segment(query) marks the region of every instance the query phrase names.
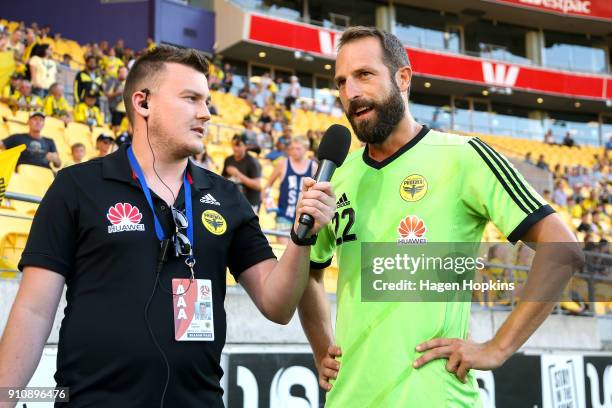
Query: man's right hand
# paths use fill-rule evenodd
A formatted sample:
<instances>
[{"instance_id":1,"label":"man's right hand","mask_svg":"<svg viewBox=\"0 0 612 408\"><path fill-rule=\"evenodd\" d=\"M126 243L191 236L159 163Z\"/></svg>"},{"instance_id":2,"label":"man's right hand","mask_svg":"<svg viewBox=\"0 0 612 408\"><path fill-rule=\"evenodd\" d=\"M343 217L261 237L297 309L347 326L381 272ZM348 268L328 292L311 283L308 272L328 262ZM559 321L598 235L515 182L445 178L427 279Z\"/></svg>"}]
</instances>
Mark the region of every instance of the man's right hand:
<instances>
[{"instance_id":1,"label":"man's right hand","mask_svg":"<svg viewBox=\"0 0 612 408\"><path fill-rule=\"evenodd\" d=\"M328 347L327 352L317 363L317 369L319 377L319 384L324 390L328 391L332 388L332 384L330 383L330 379L336 379L340 368L340 363L335 359L343 354L340 347L334 345Z\"/></svg>"}]
</instances>

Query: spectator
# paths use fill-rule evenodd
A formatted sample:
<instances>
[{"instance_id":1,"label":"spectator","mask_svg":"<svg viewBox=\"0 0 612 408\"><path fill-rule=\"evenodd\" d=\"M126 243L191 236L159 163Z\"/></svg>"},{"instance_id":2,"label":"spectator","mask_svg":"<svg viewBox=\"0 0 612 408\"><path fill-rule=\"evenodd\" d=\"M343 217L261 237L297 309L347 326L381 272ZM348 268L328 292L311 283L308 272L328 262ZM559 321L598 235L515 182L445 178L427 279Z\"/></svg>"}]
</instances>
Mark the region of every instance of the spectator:
<instances>
[{"instance_id":1,"label":"spectator","mask_svg":"<svg viewBox=\"0 0 612 408\"><path fill-rule=\"evenodd\" d=\"M247 100L251 100L252 96L252 93L250 85L248 81L246 81L243 86L240 90L238 94L239 98Z\"/></svg>"},{"instance_id":2,"label":"spectator","mask_svg":"<svg viewBox=\"0 0 612 408\"><path fill-rule=\"evenodd\" d=\"M104 123L103 115L100 110L95 104L98 99L98 93L94 91L89 91L84 96L84 102L79 103L74 110L74 120L77 122L86 124L91 127L96 126L102 126Z\"/></svg>"},{"instance_id":3,"label":"spectator","mask_svg":"<svg viewBox=\"0 0 612 408\"><path fill-rule=\"evenodd\" d=\"M596 209L599 205L599 197L597 196L597 192L594 188L589 191L589 196L583 200L581 204L583 208L587 211L592 211Z\"/></svg>"},{"instance_id":4,"label":"spectator","mask_svg":"<svg viewBox=\"0 0 612 408\"><path fill-rule=\"evenodd\" d=\"M24 50L24 52L22 58L23 62L28 62L31 56L34 49L38 44L38 43L35 32L32 28L27 28L26 31L26 44Z\"/></svg>"},{"instance_id":5,"label":"spectator","mask_svg":"<svg viewBox=\"0 0 612 408\"><path fill-rule=\"evenodd\" d=\"M578 232L586 233L590 233L595 231L595 226L590 222L589 217L590 219L590 215L588 212L584 212L581 217L581 221L577 229Z\"/></svg>"},{"instance_id":6,"label":"spectator","mask_svg":"<svg viewBox=\"0 0 612 408\"><path fill-rule=\"evenodd\" d=\"M147 38L147 42L146 51L151 51L157 47L157 45L153 39L151 38Z\"/></svg>"},{"instance_id":7,"label":"spectator","mask_svg":"<svg viewBox=\"0 0 612 408\"><path fill-rule=\"evenodd\" d=\"M221 84L226 93L230 93L230 91L233 86L233 71L229 63L225 63L224 65L223 72L223 79Z\"/></svg>"},{"instance_id":8,"label":"spectator","mask_svg":"<svg viewBox=\"0 0 612 408\"><path fill-rule=\"evenodd\" d=\"M233 155L226 158L224 164L222 172L222 176L227 178L236 183L251 205L257 215L259 211L261 183L261 167L257 159L247 154L246 137L243 133L242 135L235 135L232 140Z\"/></svg>"},{"instance_id":9,"label":"spectator","mask_svg":"<svg viewBox=\"0 0 612 408\"><path fill-rule=\"evenodd\" d=\"M556 181L554 190L552 194L552 199L553 203L561 207L565 207L567 204L567 195L564 190L562 181Z\"/></svg>"},{"instance_id":10,"label":"spectator","mask_svg":"<svg viewBox=\"0 0 612 408\"><path fill-rule=\"evenodd\" d=\"M24 52L25 47L22 41L23 37L23 31L16 29L11 35L5 49L7 51L13 51L15 60L17 61L21 60Z\"/></svg>"},{"instance_id":11,"label":"spectator","mask_svg":"<svg viewBox=\"0 0 612 408\"><path fill-rule=\"evenodd\" d=\"M322 103L317 104L315 110L320 113L326 114L330 114L331 110L331 108L327 103L327 99L324 98L321 102Z\"/></svg>"},{"instance_id":12,"label":"spectator","mask_svg":"<svg viewBox=\"0 0 612 408\"><path fill-rule=\"evenodd\" d=\"M562 143L564 146L571 147L578 147L571 135L571 132L567 131Z\"/></svg>"},{"instance_id":13,"label":"spectator","mask_svg":"<svg viewBox=\"0 0 612 408\"><path fill-rule=\"evenodd\" d=\"M74 104L76 105L83 102L86 93L90 92L94 92L97 94L102 88L103 83L102 81L102 77L97 71L97 58L91 55L86 58L86 68L75 75L74 86ZM97 95L95 104L98 105Z\"/></svg>"},{"instance_id":14,"label":"spectator","mask_svg":"<svg viewBox=\"0 0 612 408\"><path fill-rule=\"evenodd\" d=\"M218 172L218 168L213 160L208 154L206 145L204 145L204 149L201 153L193 155L192 158L194 163L201 167L216 173Z\"/></svg>"},{"instance_id":15,"label":"spectator","mask_svg":"<svg viewBox=\"0 0 612 408\"><path fill-rule=\"evenodd\" d=\"M581 187L582 185L582 177L580 173L580 170L578 166L571 168L570 173L568 177L568 182L569 186L573 189L577 186Z\"/></svg>"},{"instance_id":16,"label":"spectator","mask_svg":"<svg viewBox=\"0 0 612 408\"><path fill-rule=\"evenodd\" d=\"M549 189L545 189L543 190L543 194L542 196L546 202L550 203L552 202L551 193Z\"/></svg>"},{"instance_id":17,"label":"spectator","mask_svg":"<svg viewBox=\"0 0 612 408\"><path fill-rule=\"evenodd\" d=\"M32 94L32 86L29 80L22 80L19 90L13 96L12 100L10 101L10 105L17 109L29 111L38 111L42 110L43 106L42 99L37 95Z\"/></svg>"},{"instance_id":18,"label":"spectator","mask_svg":"<svg viewBox=\"0 0 612 408\"><path fill-rule=\"evenodd\" d=\"M96 157L104 157L113 151L114 140L111 136L104 134L100 134L96 140L96 146L97 153Z\"/></svg>"},{"instance_id":19,"label":"spectator","mask_svg":"<svg viewBox=\"0 0 612 408\"><path fill-rule=\"evenodd\" d=\"M76 143L71 146L71 161L65 164L65 168L71 165L78 164L83 162L86 155L86 148L84 144L80 143Z\"/></svg>"},{"instance_id":20,"label":"spectator","mask_svg":"<svg viewBox=\"0 0 612 408\"><path fill-rule=\"evenodd\" d=\"M24 164L32 165L50 168L50 163L53 163L55 167L61 167L61 162L54 142L52 139L42 136L41 132L44 126L45 116L42 112L31 112L28 122L29 133L25 134L15 134L8 137L0 142L0 149L9 149L19 145L25 144L26 148L19 157L17 165Z\"/></svg>"},{"instance_id":21,"label":"spectator","mask_svg":"<svg viewBox=\"0 0 612 408\"><path fill-rule=\"evenodd\" d=\"M121 65L117 72L117 77L111 77L107 82L105 92L108 99L111 118L111 125L114 132L117 132L124 117L126 116L125 107L123 100L123 92L128 72L127 67Z\"/></svg>"},{"instance_id":22,"label":"spectator","mask_svg":"<svg viewBox=\"0 0 612 408\"><path fill-rule=\"evenodd\" d=\"M124 40L122 39L118 39L114 47L115 53L117 58L119 58L123 60L124 56ZM125 64L125 59L124 62Z\"/></svg>"},{"instance_id":23,"label":"spectator","mask_svg":"<svg viewBox=\"0 0 612 408\"><path fill-rule=\"evenodd\" d=\"M577 219L581 218L584 212L581 206L575 202L575 201L573 197L569 197L567 207L571 217L575 219Z\"/></svg>"},{"instance_id":24,"label":"spectator","mask_svg":"<svg viewBox=\"0 0 612 408\"><path fill-rule=\"evenodd\" d=\"M612 135L610 135L609 140L606 142L605 147L605 156L607 156L608 152L611 151L612 151Z\"/></svg>"},{"instance_id":25,"label":"spectator","mask_svg":"<svg viewBox=\"0 0 612 408\"><path fill-rule=\"evenodd\" d=\"M255 101L258 107L263 107L267 104L271 94L270 91L270 87L272 83L272 80L269 72L265 72L260 78L259 83L257 87L257 93L255 97Z\"/></svg>"},{"instance_id":26,"label":"spectator","mask_svg":"<svg viewBox=\"0 0 612 408\"><path fill-rule=\"evenodd\" d=\"M51 85L56 82L58 69L57 64L51 57L52 55L52 50L49 44L41 44L33 50L29 63L32 86L32 92L42 98L46 97Z\"/></svg>"},{"instance_id":27,"label":"spectator","mask_svg":"<svg viewBox=\"0 0 612 408\"><path fill-rule=\"evenodd\" d=\"M49 95L45 99L43 104L44 106L44 111L45 115L57 118L63 120L66 125L72 120L72 109L64 96L62 84L54 83L49 89Z\"/></svg>"},{"instance_id":28,"label":"spectator","mask_svg":"<svg viewBox=\"0 0 612 408\"><path fill-rule=\"evenodd\" d=\"M597 232L600 236L604 236L607 232L607 229L600 217L600 213L597 211L593 211L592 214L592 220L593 232Z\"/></svg>"},{"instance_id":29,"label":"spectator","mask_svg":"<svg viewBox=\"0 0 612 408\"><path fill-rule=\"evenodd\" d=\"M253 122L249 119L244 121L245 130L243 134L245 137L247 148L248 151L252 151L258 155L261 153L261 148L258 143L258 133L255 128Z\"/></svg>"},{"instance_id":30,"label":"spectator","mask_svg":"<svg viewBox=\"0 0 612 408\"><path fill-rule=\"evenodd\" d=\"M108 76L112 78L117 78L119 69L125 65L123 61L118 57L116 56L116 52L114 48L110 48L108 51L108 55L103 57L101 63L101 67L106 74Z\"/></svg>"},{"instance_id":31,"label":"spectator","mask_svg":"<svg viewBox=\"0 0 612 408\"><path fill-rule=\"evenodd\" d=\"M531 152L527 152L525 155L524 159L524 163L533 165L534 164L531 157Z\"/></svg>"},{"instance_id":32,"label":"spectator","mask_svg":"<svg viewBox=\"0 0 612 408\"><path fill-rule=\"evenodd\" d=\"M544 143L552 145L555 144L554 138L553 134L552 129L548 129L545 134L544 139Z\"/></svg>"},{"instance_id":33,"label":"spectator","mask_svg":"<svg viewBox=\"0 0 612 408\"><path fill-rule=\"evenodd\" d=\"M267 159L271 161L274 161L281 157L282 157L286 156L286 152L287 146L289 142L286 138L280 137L275 144L275 149L269 152L265 157Z\"/></svg>"},{"instance_id":34,"label":"spectator","mask_svg":"<svg viewBox=\"0 0 612 408\"><path fill-rule=\"evenodd\" d=\"M305 177L311 177L315 174L317 165L314 161L307 158L306 153L308 151L309 143L307 139L303 137L296 137L291 142L288 149L288 154L287 158L282 158L278 160L271 175L262 191L261 196L262 202L270 192L270 189L276 180L280 178L280 188L277 208L276 225L276 230L289 233L295 221L297 200L302 186L302 179ZM278 237L277 242L283 244L287 243L288 239L284 237Z\"/></svg>"},{"instance_id":35,"label":"spectator","mask_svg":"<svg viewBox=\"0 0 612 408\"><path fill-rule=\"evenodd\" d=\"M12 99L16 99L15 96L19 89L24 76L20 74L15 73L11 76L9 84L5 85L2 91L2 94L0 98L0 102L9 104Z\"/></svg>"},{"instance_id":36,"label":"spectator","mask_svg":"<svg viewBox=\"0 0 612 408\"><path fill-rule=\"evenodd\" d=\"M544 155L541 154L538 159L538 160L535 166L543 170L550 171L549 168L548 164L546 163L544 159Z\"/></svg>"},{"instance_id":37,"label":"spectator","mask_svg":"<svg viewBox=\"0 0 612 408\"><path fill-rule=\"evenodd\" d=\"M293 74L290 78L290 82L285 98L285 107L287 110L291 110L292 106L297 100L300 96L301 87L299 83L298 77Z\"/></svg>"},{"instance_id":38,"label":"spectator","mask_svg":"<svg viewBox=\"0 0 612 408\"><path fill-rule=\"evenodd\" d=\"M330 113L332 117L334 117L339 118L343 116L343 112L342 107L339 101L337 100L336 100L333 107L332 108Z\"/></svg>"},{"instance_id":39,"label":"spectator","mask_svg":"<svg viewBox=\"0 0 612 408\"><path fill-rule=\"evenodd\" d=\"M69 69L71 69L71 66L72 58L70 54L64 54L62 58L62 62L60 62L58 68Z\"/></svg>"}]
</instances>

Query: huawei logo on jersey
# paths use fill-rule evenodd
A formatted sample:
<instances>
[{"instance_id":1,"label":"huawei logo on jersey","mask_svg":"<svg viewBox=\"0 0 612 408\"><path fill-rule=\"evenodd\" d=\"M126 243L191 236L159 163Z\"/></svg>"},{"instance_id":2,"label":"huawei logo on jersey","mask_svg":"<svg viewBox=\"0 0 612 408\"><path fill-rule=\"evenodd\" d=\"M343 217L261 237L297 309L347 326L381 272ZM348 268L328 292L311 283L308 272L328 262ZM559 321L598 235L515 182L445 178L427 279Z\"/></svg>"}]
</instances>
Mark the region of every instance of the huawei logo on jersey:
<instances>
[{"instance_id":1,"label":"huawei logo on jersey","mask_svg":"<svg viewBox=\"0 0 612 408\"><path fill-rule=\"evenodd\" d=\"M126 231L145 231L145 226L139 223L143 217L138 208L128 203L116 203L114 206L110 207L106 216L112 225L108 226L108 233L112 233Z\"/></svg>"},{"instance_id":2,"label":"huawei logo on jersey","mask_svg":"<svg viewBox=\"0 0 612 408\"><path fill-rule=\"evenodd\" d=\"M410 215L401 220L397 230L400 236L396 243L405 244L422 243L426 243L427 239L425 235L427 230L424 221L417 216L413 215Z\"/></svg>"}]
</instances>

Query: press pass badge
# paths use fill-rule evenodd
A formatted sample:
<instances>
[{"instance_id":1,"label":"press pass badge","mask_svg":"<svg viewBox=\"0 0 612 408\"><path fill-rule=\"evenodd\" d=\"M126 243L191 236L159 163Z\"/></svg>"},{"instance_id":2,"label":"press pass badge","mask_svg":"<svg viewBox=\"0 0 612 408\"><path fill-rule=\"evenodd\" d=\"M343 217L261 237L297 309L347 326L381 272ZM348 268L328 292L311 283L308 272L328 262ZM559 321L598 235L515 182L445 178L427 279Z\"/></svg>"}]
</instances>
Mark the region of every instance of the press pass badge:
<instances>
[{"instance_id":1,"label":"press pass badge","mask_svg":"<svg viewBox=\"0 0 612 408\"><path fill-rule=\"evenodd\" d=\"M178 295L173 297L175 341L214 341L214 332L212 290L211 280L205 279L196 279L192 281L190 286L190 279L172 279L172 292Z\"/></svg>"}]
</instances>

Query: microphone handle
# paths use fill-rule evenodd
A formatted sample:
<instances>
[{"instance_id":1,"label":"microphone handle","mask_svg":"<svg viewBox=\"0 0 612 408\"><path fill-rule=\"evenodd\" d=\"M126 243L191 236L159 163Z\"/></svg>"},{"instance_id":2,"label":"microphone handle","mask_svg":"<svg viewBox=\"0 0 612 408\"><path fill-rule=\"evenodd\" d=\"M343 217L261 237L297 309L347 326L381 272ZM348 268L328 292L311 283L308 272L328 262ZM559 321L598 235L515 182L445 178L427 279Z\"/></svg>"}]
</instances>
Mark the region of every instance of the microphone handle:
<instances>
[{"instance_id":1,"label":"microphone handle","mask_svg":"<svg viewBox=\"0 0 612 408\"><path fill-rule=\"evenodd\" d=\"M324 181L330 181L332 176L334 172L337 167L335 163L329 160L323 159L320 163L316 174L315 175L315 179L317 182ZM298 229L296 232L297 237L301 240L305 238L307 233L314 225L314 221L313 217L308 214L302 214L299 219L299 224Z\"/></svg>"}]
</instances>

